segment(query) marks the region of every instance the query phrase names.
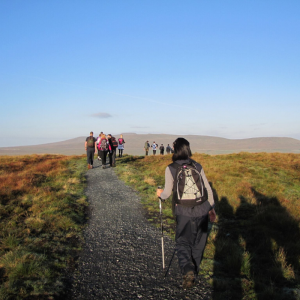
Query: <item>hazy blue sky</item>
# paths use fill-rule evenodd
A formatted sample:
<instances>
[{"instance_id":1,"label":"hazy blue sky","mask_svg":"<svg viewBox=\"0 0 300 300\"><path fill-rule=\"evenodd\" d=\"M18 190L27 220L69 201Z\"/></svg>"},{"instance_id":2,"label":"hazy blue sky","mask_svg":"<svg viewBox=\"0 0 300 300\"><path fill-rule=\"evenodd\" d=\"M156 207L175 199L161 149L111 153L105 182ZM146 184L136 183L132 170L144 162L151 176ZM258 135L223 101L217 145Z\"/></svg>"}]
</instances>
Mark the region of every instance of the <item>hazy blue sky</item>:
<instances>
[{"instance_id":1,"label":"hazy blue sky","mask_svg":"<svg viewBox=\"0 0 300 300\"><path fill-rule=\"evenodd\" d=\"M300 138L300 1L252 0L245 1L235 0L160 1L152 0L77 1L0 0L0 146L8 146L44 143L88 135L92 129L97 135L101 131L114 134L128 132L208 135L229 138L242 138L266 136L282 136Z\"/></svg>"}]
</instances>

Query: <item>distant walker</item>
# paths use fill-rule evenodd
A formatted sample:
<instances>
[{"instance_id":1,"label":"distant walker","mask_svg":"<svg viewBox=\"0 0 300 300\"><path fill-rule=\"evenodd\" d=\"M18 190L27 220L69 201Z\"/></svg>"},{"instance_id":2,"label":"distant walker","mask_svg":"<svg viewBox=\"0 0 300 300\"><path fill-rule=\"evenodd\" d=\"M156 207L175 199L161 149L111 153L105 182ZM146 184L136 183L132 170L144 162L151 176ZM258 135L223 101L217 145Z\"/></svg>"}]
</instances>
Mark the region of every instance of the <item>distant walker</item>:
<instances>
[{"instance_id":1,"label":"distant walker","mask_svg":"<svg viewBox=\"0 0 300 300\"><path fill-rule=\"evenodd\" d=\"M94 154L96 153L96 138L93 137L93 133L91 130L90 135L90 136L86 138L85 144L85 148L87 155L87 157L88 169L92 169L93 167Z\"/></svg>"}]
</instances>

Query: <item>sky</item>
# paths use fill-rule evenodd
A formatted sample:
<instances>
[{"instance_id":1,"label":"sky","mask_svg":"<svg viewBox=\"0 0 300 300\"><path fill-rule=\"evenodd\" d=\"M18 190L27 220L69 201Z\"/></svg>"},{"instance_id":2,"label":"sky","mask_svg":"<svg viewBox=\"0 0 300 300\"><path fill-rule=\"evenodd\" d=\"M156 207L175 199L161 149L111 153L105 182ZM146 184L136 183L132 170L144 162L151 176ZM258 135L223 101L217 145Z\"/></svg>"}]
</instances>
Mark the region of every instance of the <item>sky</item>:
<instances>
[{"instance_id":1,"label":"sky","mask_svg":"<svg viewBox=\"0 0 300 300\"><path fill-rule=\"evenodd\" d=\"M91 130L96 136L101 132L116 134L132 132L139 133L186 135L204 135L235 139L258 137L289 137L300 139L300 1L254 0L199 0L195 1L159 0L116 0L112 1L96 0L44 0L0 0L0 147L31 145L65 140L88 135Z\"/></svg>"}]
</instances>

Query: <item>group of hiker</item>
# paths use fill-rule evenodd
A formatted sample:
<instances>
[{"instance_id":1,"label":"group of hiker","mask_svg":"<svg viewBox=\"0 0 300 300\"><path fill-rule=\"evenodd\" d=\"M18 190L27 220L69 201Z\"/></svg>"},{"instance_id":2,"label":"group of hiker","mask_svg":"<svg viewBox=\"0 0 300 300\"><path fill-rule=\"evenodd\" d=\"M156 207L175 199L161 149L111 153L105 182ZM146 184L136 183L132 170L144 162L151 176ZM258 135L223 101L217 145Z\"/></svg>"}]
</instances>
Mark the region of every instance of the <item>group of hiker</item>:
<instances>
[{"instance_id":1,"label":"group of hiker","mask_svg":"<svg viewBox=\"0 0 300 300\"><path fill-rule=\"evenodd\" d=\"M153 154L154 155L156 155L157 148L160 152L160 155L164 155L165 148L163 144L162 143L159 147L158 145L154 140L151 146L149 143L149 141L146 141L144 145L145 155L147 156L149 153L149 149L152 148ZM168 144L166 148L166 153L169 154L174 152L172 147Z\"/></svg>"},{"instance_id":2,"label":"group of hiker","mask_svg":"<svg viewBox=\"0 0 300 300\"><path fill-rule=\"evenodd\" d=\"M98 160L102 162L102 168L105 169L106 165L107 153L109 157L109 164L112 168L116 166L116 150L119 149L119 157L123 156L124 145L125 143L122 133L117 141L113 135L109 134L105 135L102 131L99 135L98 138L94 138L92 130L89 135L86 139L85 144L85 148L87 155L88 170L93 168L94 154L98 154Z\"/></svg>"},{"instance_id":3,"label":"group of hiker","mask_svg":"<svg viewBox=\"0 0 300 300\"><path fill-rule=\"evenodd\" d=\"M168 199L172 194L172 208L176 221L175 250L177 253L178 261L183 279L182 285L184 289L190 288L194 286L199 272L200 265L207 240L208 232L208 221L214 222L216 218L215 206L213 192L202 167L199 163L191 159L192 154L189 142L183 138L177 138L174 142L172 148L169 143L166 149L167 154L173 153L172 158L172 163L168 165L165 171L165 188L158 187L156 194L160 200L160 208L162 201ZM101 132L96 140L93 136L93 132L91 132L85 143L85 148L87 152L88 168L92 168L94 154L98 148L98 159L102 161L102 167L105 168L106 162L106 155L109 154L109 162L111 167L115 167L116 153L116 149L119 148L119 157L122 157L125 142L122 135L118 140L110 134L106 135ZM162 143L160 147L154 142L151 146L147 140L144 147L147 156L151 147L155 156L157 148L162 156L164 153L164 147Z\"/></svg>"}]
</instances>

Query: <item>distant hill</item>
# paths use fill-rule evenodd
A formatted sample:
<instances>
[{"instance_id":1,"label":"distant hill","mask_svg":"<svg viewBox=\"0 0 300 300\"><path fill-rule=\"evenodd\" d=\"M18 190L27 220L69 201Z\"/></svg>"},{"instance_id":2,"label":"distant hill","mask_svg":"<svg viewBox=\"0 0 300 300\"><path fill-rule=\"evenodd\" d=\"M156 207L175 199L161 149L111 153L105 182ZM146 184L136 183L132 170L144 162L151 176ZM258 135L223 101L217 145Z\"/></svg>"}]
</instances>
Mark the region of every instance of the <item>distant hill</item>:
<instances>
[{"instance_id":1,"label":"distant hill","mask_svg":"<svg viewBox=\"0 0 300 300\"><path fill-rule=\"evenodd\" d=\"M283 137L271 137L240 139L229 139L209 136L191 135L181 135L190 142L192 151L193 152L212 154L224 154L242 152L281 152L300 153L300 140ZM84 143L86 137L79 137L65 141L38 145L13 147L0 147L0 155L15 155L38 154L45 154L43 153L53 154L76 155L85 154ZM173 141L179 136L163 134L144 134L124 133L125 149L124 153L135 155L144 155L144 150L143 149L145 141L149 141L151 145L154 141L159 145L163 143L165 147L169 144L172 145ZM149 154L153 154L151 150Z\"/></svg>"}]
</instances>

